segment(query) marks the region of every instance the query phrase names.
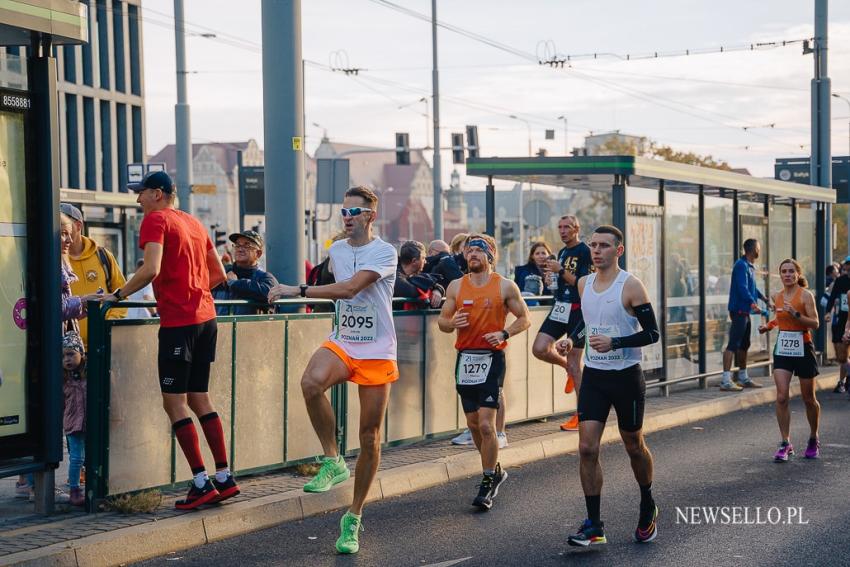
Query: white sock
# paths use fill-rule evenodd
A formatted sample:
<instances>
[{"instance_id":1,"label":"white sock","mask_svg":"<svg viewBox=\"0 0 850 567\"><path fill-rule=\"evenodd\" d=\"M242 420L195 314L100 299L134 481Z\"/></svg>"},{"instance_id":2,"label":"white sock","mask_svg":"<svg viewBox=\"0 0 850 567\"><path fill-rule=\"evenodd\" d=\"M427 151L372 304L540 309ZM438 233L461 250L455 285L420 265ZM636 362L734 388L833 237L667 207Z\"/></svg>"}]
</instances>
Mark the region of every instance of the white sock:
<instances>
[{"instance_id":1,"label":"white sock","mask_svg":"<svg viewBox=\"0 0 850 567\"><path fill-rule=\"evenodd\" d=\"M203 471L194 475L194 483L197 488L203 488L209 479L207 472Z\"/></svg>"},{"instance_id":2,"label":"white sock","mask_svg":"<svg viewBox=\"0 0 850 567\"><path fill-rule=\"evenodd\" d=\"M745 369L741 369L743 370L739 370L738 374L739 382L745 383L749 381L748 371Z\"/></svg>"},{"instance_id":3,"label":"white sock","mask_svg":"<svg viewBox=\"0 0 850 567\"><path fill-rule=\"evenodd\" d=\"M226 467L222 470L216 471L215 476L216 480L220 483L224 483L231 474L230 469Z\"/></svg>"},{"instance_id":4,"label":"white sock","mask_svg":"<svg viewBox=\"0 0 850 567\"><path fill-rule=\"evenodd\" d=\"M722 375L722 383L729 383L731 380L731 372L729 371L724 371Z\"/></svg>"}]
</instances>

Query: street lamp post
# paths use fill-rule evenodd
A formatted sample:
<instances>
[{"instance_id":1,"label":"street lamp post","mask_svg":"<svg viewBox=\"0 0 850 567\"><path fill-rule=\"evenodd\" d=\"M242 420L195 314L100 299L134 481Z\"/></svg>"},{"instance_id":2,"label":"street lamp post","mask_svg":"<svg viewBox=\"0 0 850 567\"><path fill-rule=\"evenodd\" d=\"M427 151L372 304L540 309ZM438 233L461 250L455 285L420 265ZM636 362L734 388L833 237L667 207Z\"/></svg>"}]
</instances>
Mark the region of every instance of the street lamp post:
<instances>
[{"instance_id":1,"label":"street lamp post","mask_svg":"<svg viewBox=\"0 0 850 567\"><path fill-rule=\"evenodd\" d=\"M848 207L848 215L847 219L848 233L848 254L850 254L850 207ZM842 100L848 104L848 110L850 110L850 99L836 93L832 93L832 97ZM848 156L850 156L850 118L848 118Z\"/></svg>"},{"instance_id":2,"label":"street lamp post","mask_svg":"<svg viewBox=\"0 0 850 567\"><path fill-rule=\"evenodd\" d=\"M518 220L517 235L516 258L516 265L522 265L524 258L523 254L524 232L524 226L522 184L520 184L518 195ZM528 157L532 158L532 141L531 126L529 121L514 115L509 115L510 118L526 123L528 135Z\"/></svg>"},{"instance_id":3,"label":"street lamp post","mask_svg":"<svg viewBox=\"0 0 850 567\"><path fill-rule=\"evenodd\" d=\"M558 117L558 120L563 120L564 124L564 136L565 156L568 157L570 156L568 141L568 120L565 114Z\"/></svg>"}]
</instances>

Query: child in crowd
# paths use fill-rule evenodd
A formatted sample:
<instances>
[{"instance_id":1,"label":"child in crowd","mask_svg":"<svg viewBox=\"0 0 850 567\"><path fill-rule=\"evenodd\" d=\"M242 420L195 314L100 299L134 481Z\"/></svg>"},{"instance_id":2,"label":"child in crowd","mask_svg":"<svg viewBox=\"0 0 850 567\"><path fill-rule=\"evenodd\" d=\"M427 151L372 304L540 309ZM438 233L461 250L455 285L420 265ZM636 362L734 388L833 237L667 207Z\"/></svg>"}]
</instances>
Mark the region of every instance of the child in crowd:
<instances>
[{"instance_id":1,"label":"child in crowd","mask_svg":"<svg viewBox=\"0 0 850 567\"><path fill-rule=\"evenodd\" d=\"M80 485L81 470L84 463L85 447L86 403L87 375L85 349L80 335L75 332L69 332L64 335L63 342L63 382L64 404L63 427L67 439L69 455L69 469L68 473L70 493L70 504L74 506L81 506L85 503L84 492Z\"/></svg>"}]
</instances>

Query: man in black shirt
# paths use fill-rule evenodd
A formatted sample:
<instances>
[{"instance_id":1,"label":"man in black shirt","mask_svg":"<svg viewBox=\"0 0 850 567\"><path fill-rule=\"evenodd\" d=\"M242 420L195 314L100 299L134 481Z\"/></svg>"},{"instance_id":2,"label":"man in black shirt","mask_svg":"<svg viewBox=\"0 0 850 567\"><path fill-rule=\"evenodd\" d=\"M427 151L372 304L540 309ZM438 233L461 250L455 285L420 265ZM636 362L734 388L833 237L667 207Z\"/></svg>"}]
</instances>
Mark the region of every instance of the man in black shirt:
<instances>
[{"instance_id":1,"label":"man in black shirt","mask_svg":"<svg viewBox=\"0 0 850 567\"><path fill-rule=\"evenodd\" d=\"M564 247L559 251L557 259L548 261L547 270L547 277L557 277L558 288L555 297L555 303L549 315L541 327L533 344L533 353L536 358L563 367L567 371L566 394L575 390L577 397L581 379L583 338L566 357L559 354L554 347L555 342L566 334L570 334L582 320L581 301L577 287L578 280L592 271L592 261L589 246L580 240L580 223L575 215L564 215L559 221L558 228ZM567 431L578 431L578 416L574 415L566 422L561 425L561 429Z\"/></svg>"}]
</instances>

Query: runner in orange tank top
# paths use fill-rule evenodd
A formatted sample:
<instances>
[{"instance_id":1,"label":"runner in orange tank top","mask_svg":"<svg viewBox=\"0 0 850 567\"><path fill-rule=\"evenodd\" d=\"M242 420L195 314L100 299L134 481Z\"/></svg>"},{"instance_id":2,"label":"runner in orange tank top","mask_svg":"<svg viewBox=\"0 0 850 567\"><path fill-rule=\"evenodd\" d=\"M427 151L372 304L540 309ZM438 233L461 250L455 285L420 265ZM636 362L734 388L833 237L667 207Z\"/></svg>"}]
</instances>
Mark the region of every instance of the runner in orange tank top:
<instances>
[{"instance_id":1,"label":"runner in orange tank top","mask_svg":"<svg viewBox=\"0 0 850 567\"><path fill-rule=\"evenodd\" d=\"M799 263L793 259L787 259L780 262L779 271L784 290L775 295L776 319L758 328L762 334L776 327L779 331L774 350L774 370L773 375L777 390L776 414L782 440L773 458L777 462L787 462L794 451L790 438L789 387L794 374L800 379L801 392L811 432L804 457L811 459L820 457L818 435L820 406L816 398L814 380L819 372L810 331L818 328L819 322L814 297L806 288L807 283Z\"/></svg>"},{"instance_id":2,"label":"runner in orange tank top","mask_svg":"<svg viewBox=\"0 0 850 567\"><path fill-rule=\"evenodd\" d=\"M498 463L498 442L496 432L496 420L502 382L506 371L504 351L509 338L526 330L530 325L528 310L516 284L491 271L496 259L496 245L492 237L484 235L472 235L469 240L465 252L469 274L450 283L438 322L441 331L451 333L457 330L456 348L458 352L455 374L457 387L469 429L480 455L484 475L472 505L489 510L500 486L508 476ZM517 319L505 329L506 318L508 311Z\"/></svg>"}]
</instances>

